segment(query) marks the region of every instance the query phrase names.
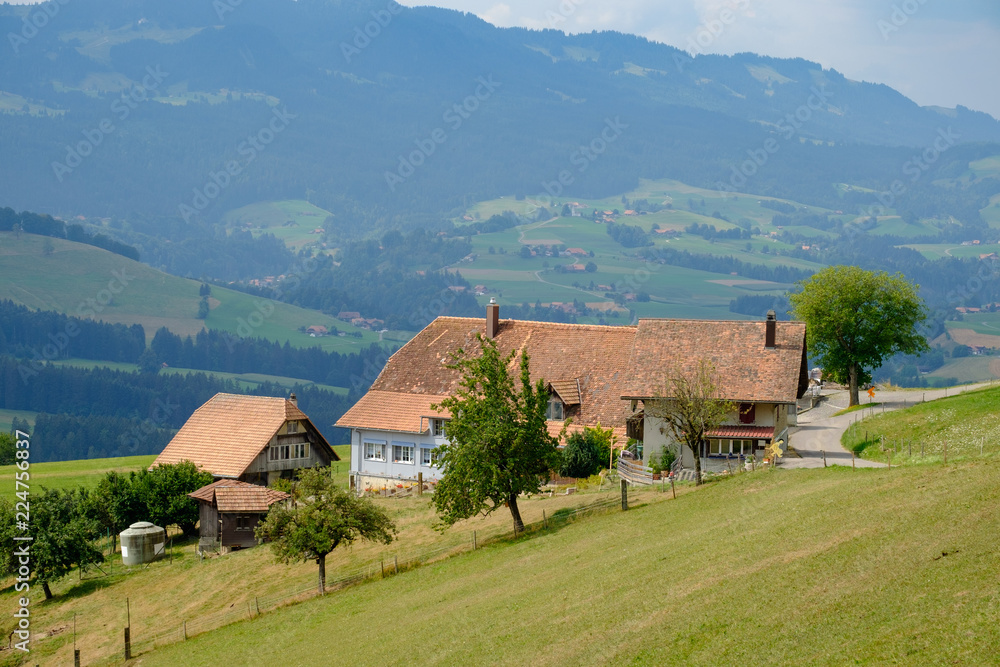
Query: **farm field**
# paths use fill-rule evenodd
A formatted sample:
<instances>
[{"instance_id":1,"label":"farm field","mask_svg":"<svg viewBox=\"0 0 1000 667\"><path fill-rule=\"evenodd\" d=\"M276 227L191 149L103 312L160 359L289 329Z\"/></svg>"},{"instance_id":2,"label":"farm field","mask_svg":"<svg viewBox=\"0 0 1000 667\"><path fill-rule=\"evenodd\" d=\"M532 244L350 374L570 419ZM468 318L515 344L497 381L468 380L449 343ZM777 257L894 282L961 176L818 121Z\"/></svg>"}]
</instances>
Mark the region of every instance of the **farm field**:
<instances>
[{"instance_id":1,"label":"farm field","mask_svg":"<svg viewBox=\"0 0 1000 667\"><path fill-rule=\"evenodd\" d=\"M918 251L928 259L935 260L947 257L970 258L975 258L992 253L1000 253L1000 245L993 244L970 245L966 246L951 243L949 244L910 244L902 246Z\"/></svg>"},{"instance_id":2,"label":"farm field","mask_svg":"<svg viewBox=\"0 0 1000 667\"><path fill-rule=\"evenodd\" d=\"M81 487L94 488L107 471L128 472L134 470L139 470L149 466L156 459L155 455L146 455L108 459L92 459L56 462L34 463L30 465L30 477L29 482L33 493L40 493L42 488L57 489L67 489ZM0 496L13 503L15 490L15 480L14 475L18 470L15 465L0 467ZM34 441L31 446L38 446Z\"/></svg>"},{"instance_id":3,"label":"farm field","mask_svg":"<svg viewBox=\"0 0 1000 667\"><path fill-rule=\"evenodd\" d=\"M963 315L963 320L945 322L948 332L952 339L961 344L972 346L975 345L987 347L1000 347L1000 313L982 312L984 313L968 313Z\"/></svg>"},{"instance_id":4,"label":"farm field","mask_svg":"<svg viewBox=\"0 0 1000 667\"><path fill-rule=\"evenodd\" d=\"M230 332L235 335L260 337L299 347L318 346L328 351L351 352L379 341L378 333L355 328L326 314L217 287L212 288L210 313L205 321L197 319L199 282L163 273L146 265L97 248L60 239L49 239L53 252L43 256L44 237L24 233L18 239L12 232L0 232L0 296L35 309L53 310L71 315L93 316L108 322L143 325L148 342L163 325L178 335L193 336L204 327ZM359 332L361 337L331 336L313 338L297 330L315 324L350 332ZM123 271L127 284L123 288L114 278ZM107 287L110 281L119 294L111 294ZM107 301L111 297L110 304L102 306L96 299Z\"/></svg>"},{"instance_id":5,"label":"farm field","mask_svg":"<svg viewBox=\"0 0 1000 667\"><path fill-rule=\"evenodd\" d=\"M222 218L227 227L250 230L255 237L265 233L270 234L281 240L294 251L298 251L308 246L313 246L320 250L322 235L312 234L314 229L321 228L325 220L333 214L327 211L302 200L283 200L285 201L262 202L245 206L228 212Z\"/></svg>"},{"instance_id":6,"label":"farm field","mask_svg":"<svg viewBox=\"0 0 1000 667\"><path fill-rule=\"evenodd\" d=\"M347 664L368 663L376 655L380 664L598 665L843 664L992 664L1000 649L994 589L978 583L992 581L1000 564L1000 537L984 527L1000 521L1000 462L994 460L854 471L844 467L742 474L668 500L591 518L513 542L504 542L380 581L375 581L229 626L142 656L142 665L212 665L220 654L237 663L327 664L330 654ZM356 627L350 642L329 628Z\"/></svg>"},{"instance_id":7,"label":"farm field","mask_svg":"<svg viewBox=\"0 0 1000 667\"><path fill-rule=\"evenodd\" d=\"M1000 357L988 356L972 356L964 358L951 359L941 367L924 376L929 379L934 378L952 378L959 384L988 381L1000 378Z\"/></svg>"}]
</instances>

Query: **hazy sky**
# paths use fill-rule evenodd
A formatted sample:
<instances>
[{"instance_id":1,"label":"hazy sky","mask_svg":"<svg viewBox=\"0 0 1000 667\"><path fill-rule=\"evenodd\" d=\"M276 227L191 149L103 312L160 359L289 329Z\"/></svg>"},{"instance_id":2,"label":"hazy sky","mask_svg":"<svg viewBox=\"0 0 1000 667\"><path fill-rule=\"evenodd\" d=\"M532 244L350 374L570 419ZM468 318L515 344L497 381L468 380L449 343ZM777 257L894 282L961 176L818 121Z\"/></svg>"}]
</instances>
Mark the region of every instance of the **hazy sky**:
<instances>
[{"instance_id":1,"label":"hazy sky","mask_svg":"<svg viewBox=\"0 0 1000 667\"><path fill-rule=\"evenodd\" d=\"M435 5L471 12L496 25L559 29L569 32L612 30L636 34L694 52L730 54L746 51L777 57L802 57L837 70L851 79L886 83L922 105L963 106L1000 116L1000 0L432 0L399 0L404 6Z\"/></svg>"}]
</instances>

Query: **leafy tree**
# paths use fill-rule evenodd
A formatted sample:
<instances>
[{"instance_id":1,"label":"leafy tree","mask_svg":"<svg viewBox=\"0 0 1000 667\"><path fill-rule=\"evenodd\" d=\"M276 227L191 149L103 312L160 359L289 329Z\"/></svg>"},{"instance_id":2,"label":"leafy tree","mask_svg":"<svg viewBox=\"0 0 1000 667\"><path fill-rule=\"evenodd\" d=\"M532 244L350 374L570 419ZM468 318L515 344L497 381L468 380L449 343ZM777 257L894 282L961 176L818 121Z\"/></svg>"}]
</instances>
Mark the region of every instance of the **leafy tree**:
<instances>
[{"instance_id":1,"label":"leafy tree","mask_svg":"<svg viewBox=\"0 0 1000 667\"><path fill-rule=\"evenodd\" d=\"M30 575L36 581L41 583L46 599L53 598L50 583L70 573L73 568L103 561L103 555L93 543L100 535L100 526L83 512L83 494L78 490L60 490L44 489L41 494L32 494L30 532L33 539L30 543ZM16 545L12 536L25 533L16 527L14 508L4 500L0 505L0 531L4 544L0 552L0 565L7 574L13 574L21 566L14 552Z\"/></svg>"},{"instance_id":2,"label":"leafy tree","mask_svg":"<svg viewBox=\"0 0 1000 667\"><path fill-rule=\"evenodd\" d=\"M357 538L389 544L396 534L395 524L386 513L367 499L354 496L335 484L328 470L319 467L300 470L298 490L302 498L308 499L292 508L279 503L272 506L265 520L256 527L255 536L259 539L270 541L272 550L278 560L286 563L314 559L318 565L319 571L318 587L321 594L325 591L325 557L341 544L350 545Z\"/></svg>"},{"instance_id":3,"label":"leafy tree","mask_svg":"<svg viewBox=\"0 0 1000 667\"><path fill-rule=\"evenodd\" d=\"M435 490L434 504L445 526L478 514L487 515L506 505L510 510L516 532L524 528L516 500L521 493L537 493L559 463L557 441L549 434L546 424L546 411L549 396L541 379L532 387L527 351L522 350L520 358L520 389L518 393L508 369L517 354L501 355L494 340L477 335L481 353L475 357L461 349L453 355L450 367L461 371L463 376L457 391L439 404L452 414L447 426L448 443L440 448L442 477Z\"/></svg>"},{"instance_id":4,"label":"leafy tree","mask_svg":"<svg viewBox=\"0 0 1000 667\"><path fill-rule=\"evenodd\" d=\"M6 433L0 433L0 466L11 465L15 463L16 439L14 435Z\"/></svg>"},{"instance_id":5,"label":"leafy tree","mask_svg":"<svg viewBox=\"0 0 1000 667\"><path fill-rule=\"evenodd\" d=\"M585 271L590 273L594 273L598 270L598 266L595 262L591 261L585 265Z\"/></svg>"},{"instance_id":6,"label":"leafy tree","mask_svg":"<svg viewBox=\"0 0 1000 667\"><path fill-rule=\"evenodd\" d=\"M141 373L154 374L158 373L161 367L161 363L156 354L152 349L147 348L139 357L137 361Z\"/></svg>"},{"instance_id":7,"label":"leafy tree","mask_svg":"<svg viewBox=\"0 0 1000 667\"><path fill-rule=\"evenodd\" d=\"M610 459L611 437L611 431L598 428L585 427L584 431L571 434L567 439L567 443L562 453L562 462L558 473L565 477L584 478L598 473L608 465Z\"/></svg>"},{"instance_id":8,"label":"leafy tree","mask_svg":"<svg viewBox=\"0 0 1000 667\"><path fill-rule=\"evenodd\" d=\"M15 435L18 430L24 433L31 433L31 426L26 419L22 419L15 415L12 420L11 430L11 434Z\"/></svg>"},{"instance_id":9,"label":"leafy tree","mask_svg":"<svg viewBox=\"0 0 1000 667\"><path fill-rule=\"evenodd\" d=\"M210 307L208 302L207 297L202 297L199 303L198 311L196 315L196 319L206 319L210 312Z\"/></svg>"},{"instance_id":10,"label":"leafy tree","mask_svg":"<svg viewBox=\"0 0 1000 667\"><path fill-rule=\"evenodd\" d=\"M926 319L927 312L915 286L899 274L891 275L883 271L868 271L852 266L831 266L800 283L801 291L789 296L794 316L807 323L807 337L811 353L817 356L826 374L836 381L850 385L850 406L859 404L858 386L871 380L871 369L878 368L884 360L899 352L913 354L929 349L925 338L917 332L918 325Z\"/></svg>"},{"instance_id":11,"label":"leafy tree","mask_svg":"<svg viewBox=\"0 0 1000 667\"><path fill-rule=\"evenodd\" d=\"M735 404L721 397L719 380L713 365L707 359L701 358L693 372L683 372L678 369L671 370L662 395L645 402L644 410L647 416L657 418L663 422L664 432L672 436L673 440L690 448L694 458L696 484L701 485L701 445L707 432L721 425L737 408Z\"/></svg>"}]
</instances>

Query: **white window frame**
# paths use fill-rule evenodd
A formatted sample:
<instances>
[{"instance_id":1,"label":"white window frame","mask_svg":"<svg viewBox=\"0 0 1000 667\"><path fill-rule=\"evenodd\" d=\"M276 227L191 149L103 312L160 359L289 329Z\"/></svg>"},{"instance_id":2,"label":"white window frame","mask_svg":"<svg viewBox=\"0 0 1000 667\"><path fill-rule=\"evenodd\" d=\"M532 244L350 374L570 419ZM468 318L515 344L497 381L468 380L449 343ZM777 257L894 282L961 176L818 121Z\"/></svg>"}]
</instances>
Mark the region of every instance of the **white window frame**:
<instances>
[{"instance_id":1,"label":"white window frame","mask_svg":"<svg viewBox=\"0 0 1000 667\"><path fill-rule=\"evenodd\" d=\"M286 444L282 445L274 445L270 447L269 456L269 461L280 461L289 460L291 456L290 446Z\"/></svg>"},{"instance_id":2,"label":"white window frame","mask_svg":"<svg viewBox=\"0 0 1000 667\"><path fill-rule=\"evenodd\" d=\"M299 429L299 421L288 421L286 429L287 434L293 434L298 433Z\"/></svg>"},{"instance_id":3,"label":"white window frame","mask_svg":"<svg viewBox=\"0 0 1000 667\"><path fill-rule=\"evenodd\" d=\"M428 447L422 446L420 449L421 456L420 465L424 467L436 467L438 458L434 451L434 447Z\"/></svg>"},{"instance_id":4,"label":"white window frame","mask_svg":"<svg viewBox=\"0 0 1000 667\"><path fill-rule=\"evenodd\" d=\"M430 428L432 436L444 437L447 434L445 433L447 420L443 418L430 418Z\"/></svg>"},{"instance_id":5,"label":"white window frame","mask_svg":"<svg viewBox=\"0 0 1000 667\"><path fill-rule=\"evenodd\" d=\"M296 443L292 445L292 459L304 459L309 458L309 443Z\"/></svg>"},{"instance_id":6,"label":"white window frame","mask_svg":"<svg viewBox=\"0 0 1000 667\"><path fill-rule=\"evenodd\" d=\"M363 456L364 460L384 462L386 460L385 453L386 442L382 441L363 441Z\"/></svg>"},{"instance_id":7,"label":"white window frame","mask_svg":"<svg viewBox=\"0 0 1000 667\"><path fill-rule=\"evenodd\" d=\"M392 462L407 465L415 465L414 451L415 447L414 443L392 442Z\"/></svg>"}]
</instances>

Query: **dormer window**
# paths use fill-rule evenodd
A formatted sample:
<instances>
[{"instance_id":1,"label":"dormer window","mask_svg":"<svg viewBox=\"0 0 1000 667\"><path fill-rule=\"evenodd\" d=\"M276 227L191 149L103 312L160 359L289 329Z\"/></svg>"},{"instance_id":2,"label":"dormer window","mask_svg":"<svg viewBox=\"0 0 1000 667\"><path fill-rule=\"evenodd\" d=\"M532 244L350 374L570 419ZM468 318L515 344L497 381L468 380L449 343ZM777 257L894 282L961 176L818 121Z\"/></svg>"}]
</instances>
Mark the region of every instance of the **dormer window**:
<instances>
[{"instance_id":1,"label":"dormer window","mask_svg":"<svg viewBox=\"0 0 1000 667\"><path fill-rule=\"evenodd\" d=\"M546 418L549 420L560 421L564 420L565 416L564 404L556 395L549 398L546 414Z\"/></svg>"},{"instance_id":2,"label":"dormer window","mask_svg":"<svg viewBox=\"0 0 1000 667\"><path fill-rule=\"evenodd\" d=\"M430 427L432 436L445 436L445 428L447 420L440 418L434 418L430 420Z\"/></svg>"}]
</instances>

